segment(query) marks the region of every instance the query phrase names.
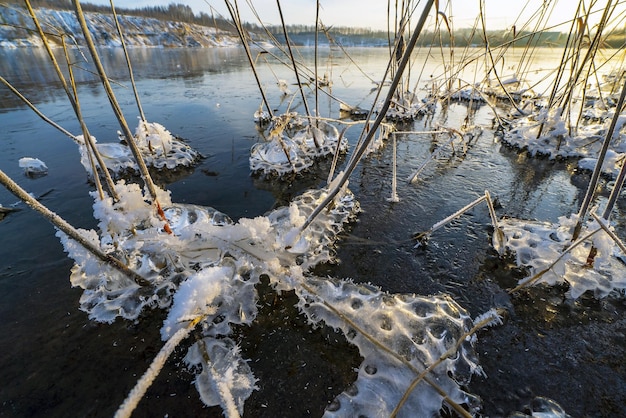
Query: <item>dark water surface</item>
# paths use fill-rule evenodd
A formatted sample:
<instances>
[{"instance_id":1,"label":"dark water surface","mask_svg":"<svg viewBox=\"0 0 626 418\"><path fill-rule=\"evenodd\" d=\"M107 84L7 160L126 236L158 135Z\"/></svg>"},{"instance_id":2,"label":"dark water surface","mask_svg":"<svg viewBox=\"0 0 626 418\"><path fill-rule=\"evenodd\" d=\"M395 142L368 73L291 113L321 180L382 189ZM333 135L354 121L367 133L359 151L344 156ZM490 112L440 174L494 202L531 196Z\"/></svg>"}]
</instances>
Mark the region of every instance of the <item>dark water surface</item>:
<instances>
[{"instance_id":1,"label":"dark water surface","mask_svg":"<svg viewBox=\"0 0 626 418\"><path fill-rule=\"evenodd\" d=\"M479 205L462 218L435 232L425 247L415 249L412 234L423 231L489 190L499 201L498 215L552 221L577 210L589 176L575 171L575 163L533 159L499 144L492 129L493 110L483 105L470 114L472 123L486 128L464 155L446 153L428 165L414 184L403 181L428 157L434 146L432 134L398 134L398 203L391 203L392 144L360 163L349 184L364 210L337 246L339 265L319 266L317 273L372 283L392 293L449 293L475 317L494 306L508 309L504 325L480 332L477 350L487 378L475 377L467 390L483 397L485 416L504 416L524 409L535 395L557 400L572 416L619 416L626 404L626 308L623 299L596 300L586 295L576 302L564 300L565 288L535 289L510 297L506 292L521 276L511 262L498 258L490 245L490 219L486 206ZM15 204L18 210L0 221L0 416L92 417L111 416L163 345L158 333L165 313L149 311L136 323L117 321L113 325L93 323L78 308L81 291L70 287L69 270L73 263L66 257L51 225L22 204ZM321 171L290 182L270 182L249 175L249 148L261 138L251 117L262 101L244 55L240 49L136 49L131 51L138 87L148 121L159 122L205 156L195 170L156 180L172 192L173 201L211 206L236 218L257 216L290 200L305 188L323 186L326 175ZM320 417L326 405L355 379L360 357L341 335L327 329L311 329L294 307L294 295L278 295L261 285L260 314L251 327L237 329L236 336L260 385L245 405L246 417ZM0 168L75 227L94 228L89 184L74 143L40 119L3 87L0 91ZM47 115L73 133L79 127L40 50L0 51L0 73ZM204 407L182 362L187 347L182 343L133 414L138 417L222 416L221 409ZM87 124L99 142L114 142L119 128L102 90L91 75L79 71L79 95ZM332 94L351 104L368 107L374 99L371 81L336 51L333 58L322 65L333 79ZM132 130L138 118L120 50L103 50L108 75L124 85L114 87ZM275 76L296 83L292 73L267 55L259 56L260 72L271 103L282 113L289 104L275 85ZM467 104L439 105L436 114L416 121L405 129L426 132L442 126L457 128L468 114ZM387 62L386 49L350 49L353 58L372 79L380 80ZM49 175L35 179L24 177L17 161L26 156L42 159L49 167ZM441 73L442 67L435 57L416 59L413 76L425 61L424 79ZM338 104L320 94L320 115L338 118ZM545 52L533 69L554 68L559 52ZM18 200L1 188L0 203L7 208ZM361 126L352 126L345 133L353 145ZM298 96L290 106L304 113Z\"/></svg>"}]
</instances>

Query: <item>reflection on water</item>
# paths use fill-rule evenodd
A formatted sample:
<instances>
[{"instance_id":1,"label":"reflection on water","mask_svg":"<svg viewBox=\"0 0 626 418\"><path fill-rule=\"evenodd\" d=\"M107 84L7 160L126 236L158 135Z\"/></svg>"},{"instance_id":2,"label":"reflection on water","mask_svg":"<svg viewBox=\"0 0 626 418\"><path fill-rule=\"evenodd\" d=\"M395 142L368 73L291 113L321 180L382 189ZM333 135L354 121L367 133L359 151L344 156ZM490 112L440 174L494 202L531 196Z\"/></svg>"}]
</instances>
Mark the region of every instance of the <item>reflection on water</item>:
<instances>
[{"instance_id":1,"label":"reflection on water","mask_svg":"<svg viewBox=\"0 0 626 418\"><path fill-rule=\"evenodd\" d=\"M208 48L200 53L195 49L175 48L166 49L160 48L129 48L129 52L134 74L137 79L163 79L180 78L192 81L205 75L227 72L247 64L239 50L232 48ZM0 49L0 74L32 102L37 103L54 101L62 92L49 86L61 86L54 69L44 48L23 49ZM92 94L102 94L96 71L86 50L73 48L68 51L74 67L74 77L78 85L92 85ZM119 48L104 48L99 50L101 60L108 76L115 83L119 83L126 88L130 88L128 71L123 50ZM9 109L24 106L18 98L3 87L0 91L0 110ZM65 55L61 49L55 49L55 57L67 79L68 75Z\"/></svg>"},{"instance_id":2,"label":"reflection on water","mask_svg":"<svg viewBox=\"0 0 626 418\"><path fill-rule=\"evenodd\" d=\"M364 209L336 249L341 264L320 266L319 273L376 284L389 291L428 294L443 292L450 293L476 317L495 303L514 305L502 289L516 273L494 258L489 241L491 230L487 207L478 205L462 218L435 232L426 247L415 248L411 236L426 229L489 190L502 205L497 214L553 221L576 210L586 181L572 182L572 169L567 163L527 158L522 154L502 147L493 137L493 110L487 105L468 109L467 105L451 102L433 116L421 118L406 128L426 132L442 126L459 127L464 120L486 128L463 155L447 153L430 161L414 184L403 181L426 160L437 145L431 134L403 134L398 136L398 203L387 202L391 192L391 146L365 160L351 177L350 186ZM138 324L117 323L112 326L91 323L77 308L80 292L70 288L68 280L71 264L63 253L52 227L30 210L20 210L0 220L0 374L13 384L0 387L0 415L33 416L110 416L162 345L159 337L160 313L150 313ZM129 50L146 115L189 143L204 156L197 169L160 181L171 191L173 201L211 206L235 218L257 216L290 200L306 187L317 187L325 182L328 163L308 175L279 183L249 175L249 148L262 138L252 119L262 100L241 49L183 49L137 48ZM0 168L37 196L49 192L42 202L80 228L94 228L89 184L74 143L39 119L6 89L0 87ZM286 313L284 318L261 319L250 330L240 330L257 376L271 375L275 362L253 356L273 356L262 333L281 332L272 338L285 354L307 342L326 351L318 361L352 370L341 362L356 358L353 351L331 333L312 334L306 327L293 326L294 307L276 305ZM79 132L78 125L41 50L0 50L0 73L49 116L72 132ZM167 414L221 416L221 410L203 408L191 386L189 373L179 371L180 353L158 379L137 413L141 417ZM311 408L306 391L276 379L256 392L247 416L278 416L288 409L290 416L308 416L307 409L321 411L330 397ZM89 129L99 142L117 141L118 125L94 76L80 69L77 74L79 96ZM327 59L333 81L332 94L353 105L367 108L372 105L371 82L349 60L335 52ZM269 56L259 61L259 73L271 103L280 113L289 109L305 113L299 98L284 97L275 83L284 78L295 93L292 70ZM137 116L122 50L101 50L104 63L129 123L133 127ZM523 349L508 364L482 358L490 378L475 390L506 385L516 394L523 384L500 376L516 373L516 361L527 361ZM286 366L284 375L300 383L310 382L319 396L327 388L351 378L321 376L315 363ZM592 411L599 405L583 406L572 381L583 379L590 366L580 363L550 396L560 396L572 405L570 413ZM379 80L387 63L387 49L352 49L353 58L372 80ZM34 180L23 177L16 161L26 156L42 159L49 168L48 176ZM441 73L442 64L420 52L416 60L428 75ZM493 411L514 411L525 395L517 395L517 401L508 399L486 402ZM322 116L339 117L339 106L325 95L320 95ZM539 76L561 59L558 54L545 54L534 67ZM529 341L535 341L534 323L527 332L507 323L500 333L517 332ZM546 382L540 376L527 382L539 396ZM347 129L346 136L353 146L363 125ZM495 345L506 339L496 333L492 345L483 347L497 358ZM0 204L7 206L17 200L2 188ZM521 54L516 52L506 60L512 67ZM83 62L82 56L73 49L73 59ZM267 409L263 399L272 399L272 410ZM533 353L535 363L543 360L540 353ZM474 80L474 74L464 74L465 79ZM542 316L531 314L532 322Z\"/></svg>"}]
</instances>

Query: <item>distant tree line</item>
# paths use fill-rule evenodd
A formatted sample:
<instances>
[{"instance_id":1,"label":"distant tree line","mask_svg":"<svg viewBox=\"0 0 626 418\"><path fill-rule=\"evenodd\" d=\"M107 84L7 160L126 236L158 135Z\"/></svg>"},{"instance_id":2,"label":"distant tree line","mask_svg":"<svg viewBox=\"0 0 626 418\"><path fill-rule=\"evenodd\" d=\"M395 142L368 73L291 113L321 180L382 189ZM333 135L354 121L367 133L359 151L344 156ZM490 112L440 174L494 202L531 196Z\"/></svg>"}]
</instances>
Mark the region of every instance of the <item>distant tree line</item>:
<instances>
[{"instance_id":1,"label":"distant tree line","mask_svg":"<svg viewBox=\"0 0 626 418\"><path fill-rule=\"evenodd\" d=\"M166 6L147 6L141 8L131 9L116 7L116 12L120 14L157 19L167 21L176 21L197 24L204 26L216 27L223 30L229 31L233 30L232 22L219 15L212 15L202 12L196 15L188 5L177 3L172 3ZM41 7L60 10L74 10L72 0L29 0L34 8ZM110 14L111 10L110 6L102 5L96 5L85 2L81 2L82 9L86 12L93 12L105 14ZM23 6L23 1L17 0L9 0L5 3Z\"/></svg>"},{"instance_id":2,"label":"distant tree line","mask_svg":"<svg viewBox=\"0 0 626 418\"><path fill-rule=\"evenodd\" d=\"M201 12L196 15L189 6L178 3L172 3L166 6L148 6L135 9L115 8L119 14L151 18L167 21L177 21L211 27L230 32L234 32L232 21L218 14ZM490 45L495 46L511 42L517 47L525 47L529 45L555 47L564 46L568 35L558 32L542 32L537 34L523 33L514 33L508 30L486 31ZM485 44L482 33L471 28L464 28L455 30L452 38L447 30L424 31L420 37L418 44L422 46L433 44L441 44L445 46L480 46ZM389 36L386 30L373 30L369 28L357 27L342 27L325 28L331 40L348 37L354 40L363 39L378 39L382 44L394 36ZM31 0L32 6L64 10L73 10L72 0ZM306 25L299 24L287 26L288 33L298 39L305 39L314 36L316 29L314 25ZM626 34L623 30L614 32L605 37L603 46L610 48L624 48L626 44ZM101 6L88 3L80 3L84 11L106 14L112 13L109 6ZM256 24L244 23L243 27L248 31L260 36L263 32L262 28ZM272 25L267 28L278 40L282 39L283 30L281 26ZM5 3L23 6L23 0L4 0Z\"/></svg>"}]
</instances>

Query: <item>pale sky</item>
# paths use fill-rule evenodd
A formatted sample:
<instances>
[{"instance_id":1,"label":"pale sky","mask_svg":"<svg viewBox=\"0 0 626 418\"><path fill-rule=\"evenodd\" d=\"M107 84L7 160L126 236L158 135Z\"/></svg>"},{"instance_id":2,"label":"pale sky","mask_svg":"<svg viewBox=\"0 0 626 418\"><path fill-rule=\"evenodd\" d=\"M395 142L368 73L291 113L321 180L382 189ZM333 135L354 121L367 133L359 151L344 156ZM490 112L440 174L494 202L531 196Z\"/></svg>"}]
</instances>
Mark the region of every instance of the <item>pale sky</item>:
<instances>
[{"instance_id":1,"label":"pale sky","mask_svg":"<svg viewBox=\"0 0 626 418\"><path fill-rule=\"evenodd\" d=\"M554 5L548 24L554 25L573 19L579 0L485 0L485 12L488 29L506 29L515 24L518 30L544 3ZM387 30L387 0L321 0L320 18L326 26L349 26ZM115 7L134 8L175 3L190 5L196 14L200 12L211 14L211 8L229 19L229 16L223 0L114 0ZM479 13L479 0L450 0L452 12L447 0L439 0L440 9L451 21L455 28L472 27ZM296 24L315 25L316 0L281 0L280 4L287 24ZM265 24L280 24L276 0L248 0L253 4ZM252 23L257 23L246 0L238 0L238 4L243 20ZM621 0L614 15L625 12L626 0ZM84 0L87 2L102 5L110 5L110 0ZM606 0L599 0L593 10L600 10L606 5ZM569 25L563 25L557 29L565 32L569 31ZM417 13L421 13L422 6L418 4ZM585 0L585 4L591 1ZM601 13L595 13L599 17Z\"/></svg>"}]
</instances>

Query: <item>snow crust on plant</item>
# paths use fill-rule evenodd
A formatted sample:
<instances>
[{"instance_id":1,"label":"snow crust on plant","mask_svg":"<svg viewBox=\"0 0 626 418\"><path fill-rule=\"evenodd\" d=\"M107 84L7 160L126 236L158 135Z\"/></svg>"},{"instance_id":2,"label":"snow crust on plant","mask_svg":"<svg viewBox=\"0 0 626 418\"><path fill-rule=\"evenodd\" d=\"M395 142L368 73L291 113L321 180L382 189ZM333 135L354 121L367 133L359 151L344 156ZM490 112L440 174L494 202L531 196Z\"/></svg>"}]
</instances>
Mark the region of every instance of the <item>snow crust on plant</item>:
<instances>
[{"instance_id":1,"label":"snow crust on plant","mask_svg":"<svg viewBox=\"0 0 626 418\"><path fill-rule=\"evenodd\" d=\"M354 283L350 281L313 277L303 277L303 286L296 290L300 298L299 306L313 324L325 323L343 332L349 341L358 347L364 360L359 369L357 381L330 404L325 413L324 417L367 416L389 416L418 374L434 364L443 356L443 361L427 373L426 378L435 382L456 403L478 406L479 402L474 396L466 393L458 386L468 384L473 373L482 373L473 345L474 339L463 337L473 326L473 322L467 312L446 295L426 297L406 294L388 294L371 285ZM400 410L399 417L420 416L435 416L442 407L443 396L424 379L411 392L405 404ZM453 350L458 340L462 340L458 350Z\"/></svg>"},{"instance_id":2,"label":"snow crust on plant","mask_svg":"<svg viewBox=\"0 0 626 418\"><path fill-rule=\"evenodd\" d=\"M189 167L196 163L200 155L188 145L174 136L160 124L147 122L140 120L136 129L134 138L147 166L160 170ZM124 137L120 135L120 143L97 143L94 136L92 139L108 170L118 177L126 173L139 173L139 169L135 161L133 154ZM77 139L79 143L79 150L81 157L81 163L88 173L92 173L88 155L88 149L84 141L84 136L80 135Z\"/></svg>"},{"instance_id":3,"label":"snow crust on plant","mask_svg":"<svg viewBox=\"0 0 626 418\"><path fill-rule=\"evenodd\" d=\"M256 381L247 362L241 356L240 349L229 337L218 340L211 338L204 338L191 346L185 357L185 362L191 367L200 368L200 372L195 379L195 384L202 401L206 406L221 406L226 416L232 417L243 415L245 401L256 388ZM211 360L209 364L205 359L205 355Z\"/></svg>"},{"instance_id":4,"label":"snow crust on plant","mask_svg":"<svg viewBox=\"0 0 626 418\"><path fill-rule=\"evenodd\" d=\"M242 219L235 223L229 217L213 208L172 203L168 193L159 189L157 193L166 219L160 218L147 192L136 185L120 181L115 185L121 201L115 203L110 197L100 201L94 191L94 214L99 222L99 231L82 229L81 234L104 252L120 259L149 282L149 286L143 286L107 265L62 233L57 233L68 255L75 261L70 280L73 285L84 289L80 304L93 320L112 323L118 317L134 320L147 308L170 309L161 331L163 340L169 340L181 330L200 320L200 328L206 348L211 354L211 361L199 360L197 344L192 347L187 361L191 365L201 365L197 385L201 398L209 405L214 405L217 397L225 411L233 408L240 410L253 388L255 380L239 353L228 340L232 324L250 324L257 314L257 295L255 287L261 274L268 274L277 289L292 289L293 278L320 262L332 262L334 257L332 246L344 224L355 217L360 208L351 192L345 187L335 199L332 209L325 211L305 231L299 231L307 218L328 193L328 189L312 190L294 199L289 205L253 219ZM165 233L165 222L173 233Z\"/></svg>"},{"instance_id":5,"label":"snow crust on plant","mask_svg":"<svg viewBox=\"0 0 626 418\"><path fill-rule=\"evenodd\" d=\"M603 141L611 123L610 118L600 118L600 122L590 122L574 127L569 127L563 114L563 108L557 108L549 109L544 107L537 112L525 117L512 120L509 127L503 134L502 139L506 144L522 149L526 149L532 156L543 155L552 159L561 158L582 158L580 168L587 169L593 169ZM603 173L615 176L619 170L626 152L626 133L622 131L626 121L626 115L618 116L607 159L603 165Z\"/></svg>"},{"instance_id":6,"label":"snow crust on plant","mask_svg":"<svg viewBox=\"0 0 626 418\"><path fill-rule=\"evenodd\" d=\"M529 278L544 270L549 269L534 283L545 283L549 285L566 282L571 286L566 295L575 299L587 291L592 291L596 297L605 297L614 290L626 290L626 265L617 257L623 257L619 249L604 231L600 231L562 257L564 250L572 244L571 239L577 216L560 217L557 223L523 221L511 218L501 219L500 226L505 236L505 247L515 253L516 265L529 268ZM600 227L594 222L590 222L580 234L581 237ZM592 265L588 265L588 258L592 245L598 250Z\"/></svg>"},{"instance_id":7,"label":"snow crust on plant","mask_svg":"<svg viewBox=\"0 0 626 418\"><path fill-rule=\"evenodd\" d=\"M274 175L279 177L289 174L301 172L311 167L317 159L332 155L336 152L346 152L348 145L347 139L341 138L335 126L322 121L317 121L312 124L306 122L294 112L274 117L269 129L268 141L259 143L252 146L249 161L251 171L265 175Z\"/></svg>"},{"instance_id":8,"label":"snow crust on plant","mask_svg":"<svg viewBox=\"0 0 626 418\"><path fill-rule=\"evenodd\" d=\"M436 105L436 100L432 97L420 99L414 92L406 91L401 94L396 92L385 115L386 120L394 122L409 122L421 116L434 112ZM378 112L382 108L383 102L382 100L377 103Z\"/></svg>"}]
</instances>

